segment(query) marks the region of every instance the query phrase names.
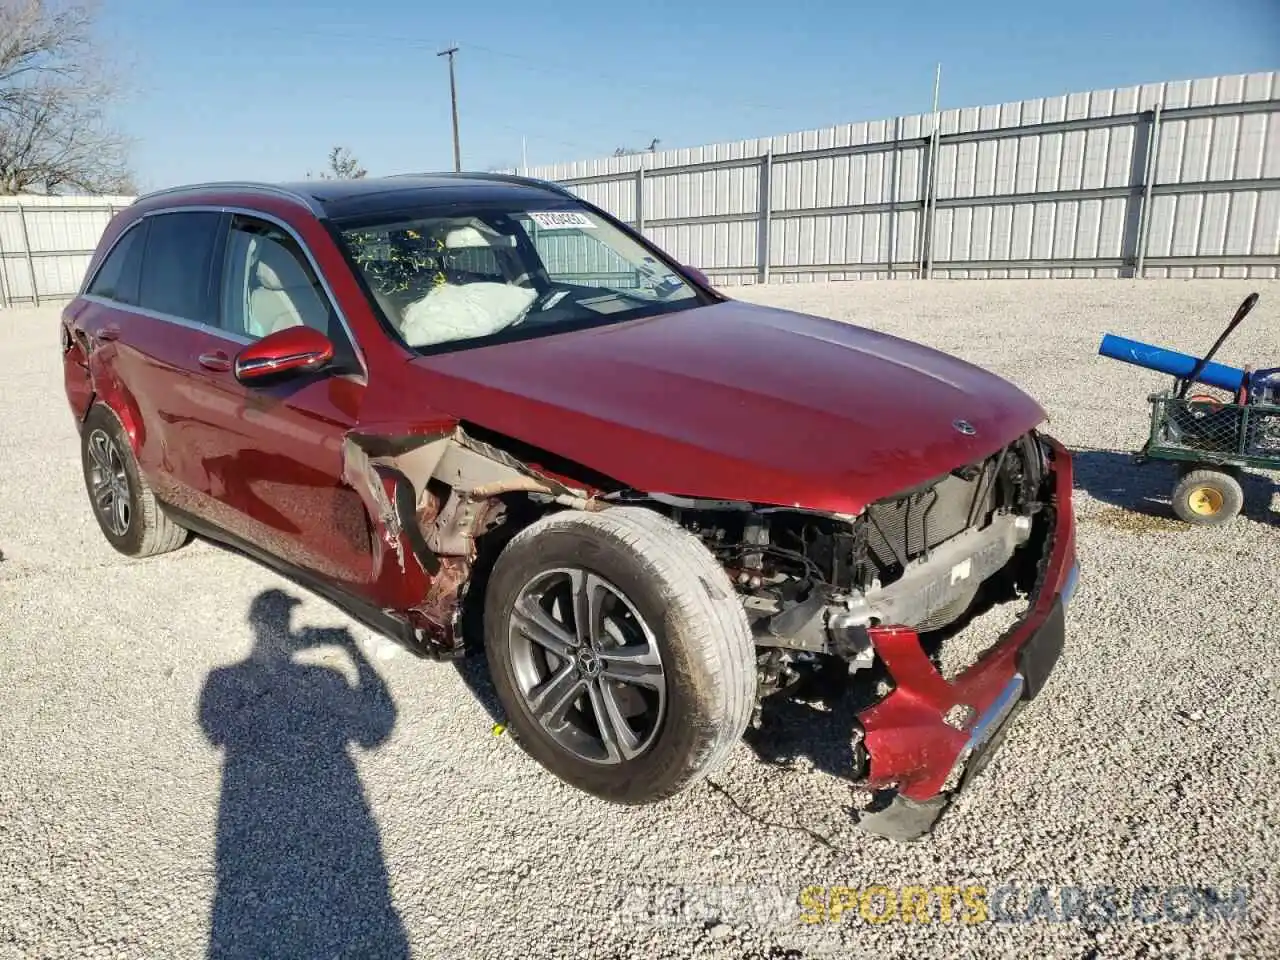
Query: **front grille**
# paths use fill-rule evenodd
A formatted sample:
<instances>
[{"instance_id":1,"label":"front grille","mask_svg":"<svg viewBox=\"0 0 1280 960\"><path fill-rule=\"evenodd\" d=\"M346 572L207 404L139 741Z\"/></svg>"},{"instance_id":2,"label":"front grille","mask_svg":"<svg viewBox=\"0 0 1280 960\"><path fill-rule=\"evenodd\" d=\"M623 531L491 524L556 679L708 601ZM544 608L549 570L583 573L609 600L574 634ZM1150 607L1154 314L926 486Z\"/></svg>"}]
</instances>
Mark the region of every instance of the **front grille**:
<instances>
[{"instance_id":1,"label":"front grille","mask_svg":"<svg viewBox=\"0 0 1280 960\"><path fill-rule=\"evenodd\" d=\"M997 475L1007 469L1014 454L1012 447L964 471L955 471L927 487L869 505L865 515L865 556L864 573L886 585L897 579L906 566L970 527L984 528L999 503L1001 484Z\"/></svg>"}]
</instances>

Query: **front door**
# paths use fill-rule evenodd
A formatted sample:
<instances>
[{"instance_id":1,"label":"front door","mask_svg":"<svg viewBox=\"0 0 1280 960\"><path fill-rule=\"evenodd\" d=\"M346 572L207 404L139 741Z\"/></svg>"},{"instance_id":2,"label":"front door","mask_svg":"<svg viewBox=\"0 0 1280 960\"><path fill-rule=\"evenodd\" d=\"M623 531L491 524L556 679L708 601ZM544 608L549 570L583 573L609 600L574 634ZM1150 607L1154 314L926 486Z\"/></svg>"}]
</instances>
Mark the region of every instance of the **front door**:
<instances>
[{"instance_id":1,"label":"front door","mask_svg":"<svg viewBox=\"0 0 1280 960\"><path fill-rule=\"evenodd\" d=\"M344 436L356 423L366 386L362 374L323 372L264 386L243 386L232 371L235 350L276 330L302 323L324 332L335 343L335 358L353 358L353 346L307 257L291 234L272 222L237 214L231 218L220 269L218 324L225 335L236 339L233 348L204 360L208 368L199 388L205 393L201 406L209 420L201 465L206 494L214 504L217 525L297 567L356 586L367 584L372 566L372 542L367 513L357 493L342 481Z\"/></svg>"}]
</instances>

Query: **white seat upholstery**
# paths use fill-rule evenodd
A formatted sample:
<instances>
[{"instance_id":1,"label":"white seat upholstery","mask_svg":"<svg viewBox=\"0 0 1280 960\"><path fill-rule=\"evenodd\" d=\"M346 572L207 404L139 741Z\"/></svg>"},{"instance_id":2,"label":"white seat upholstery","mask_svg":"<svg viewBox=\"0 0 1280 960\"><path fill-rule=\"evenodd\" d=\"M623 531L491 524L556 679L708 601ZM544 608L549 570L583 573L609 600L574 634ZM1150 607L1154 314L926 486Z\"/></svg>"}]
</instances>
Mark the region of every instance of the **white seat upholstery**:
<instances>
[{"instance_id":1,"label":"white seat upholstery","mask_svg":"<svg viewBox=\"0 0 1280 960\"><path fill-rule=\"evenodd\" d=\"M249 298L248 334L260 337L288 327L304 324L328 333L328 312L324 300L296 258L285 248L271 239L259 237L254 242L256 261L252 268L252 291Z\"/></svg>"}]
</instances>

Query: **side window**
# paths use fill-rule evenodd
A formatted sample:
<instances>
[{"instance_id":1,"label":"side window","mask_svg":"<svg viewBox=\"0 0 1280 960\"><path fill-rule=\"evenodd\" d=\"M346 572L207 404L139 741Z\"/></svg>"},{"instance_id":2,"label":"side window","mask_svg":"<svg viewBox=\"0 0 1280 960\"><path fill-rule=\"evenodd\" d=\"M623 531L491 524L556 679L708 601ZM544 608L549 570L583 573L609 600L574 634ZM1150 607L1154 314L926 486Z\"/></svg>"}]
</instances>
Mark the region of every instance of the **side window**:
<instances>
[{"instance_id":1,"label":"side window","mask_svg":"<svg viewBox=\"0 0 1280 960\"><path fill-rule=\"evenodd\" d=\"M209 325L214 319L213 299L210 294L211 265L221 214L213 211L162 213L151 217L140 286L139 305L143 308Z\"/></svg>"},{"instance_id":2,"label":"side window","mask_svg":"<svg viewBox=\"0 0 1280 960\"><path fill-rule=\"evenodd\" d=\"M148 225L148 221L144 220L129 228L119 239L105 259L86 292L90 295L99 296L125 305L137 305L140 269Z\"/></svg>"},{"instance_id":3,"label":"side window","mask_svg":"<svg viewBox=\"0 0 1280 960\"><path fill-rule=\"evenodd\" d=\"M223 278L221 327L230 332L256 339L288 326L305 325L336 338L334 318L330 302L305 256L291 236L272 224L245 217L235 217L229 234Z\"/></svg>"}]
</instances>

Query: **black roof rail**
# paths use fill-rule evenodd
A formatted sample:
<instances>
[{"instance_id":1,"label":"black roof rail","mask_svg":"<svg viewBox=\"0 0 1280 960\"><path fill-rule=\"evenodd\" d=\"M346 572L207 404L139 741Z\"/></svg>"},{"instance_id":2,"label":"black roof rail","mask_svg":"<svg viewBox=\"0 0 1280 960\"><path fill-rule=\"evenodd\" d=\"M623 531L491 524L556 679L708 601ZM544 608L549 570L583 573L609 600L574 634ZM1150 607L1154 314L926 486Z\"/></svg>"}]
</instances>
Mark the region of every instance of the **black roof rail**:
<instances>
[{"instance_id":1,"label":"black roof rail","mask_svg":"<svg viewBox=\"0 0 1280 960\"><path fill-rule=\"evenodd\" d=\"M494 172L414 172L388 175L392 178L401 177L431 177L482 180L501 182L547 189L575 199L580 199L566 187L558 182L513 174Z\"/></svg>"},{"instance_id":2,"label":"black roof rail","mask_svg":"<svg viewBox=\"0 0 1280 960\"><path fill-rule=\"evenodd\" d=\"M298 192L273 184L254 181L212 181L164 188L143 194L135 198L134 204L162 196L176 196L186 193L193 193L214 190L240 190L273 195L302 204L315 215L323 215L324 210L314 199Z\"/></svg>"}]
</instances>

